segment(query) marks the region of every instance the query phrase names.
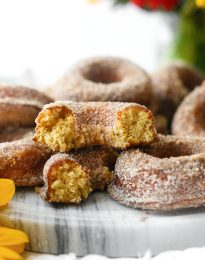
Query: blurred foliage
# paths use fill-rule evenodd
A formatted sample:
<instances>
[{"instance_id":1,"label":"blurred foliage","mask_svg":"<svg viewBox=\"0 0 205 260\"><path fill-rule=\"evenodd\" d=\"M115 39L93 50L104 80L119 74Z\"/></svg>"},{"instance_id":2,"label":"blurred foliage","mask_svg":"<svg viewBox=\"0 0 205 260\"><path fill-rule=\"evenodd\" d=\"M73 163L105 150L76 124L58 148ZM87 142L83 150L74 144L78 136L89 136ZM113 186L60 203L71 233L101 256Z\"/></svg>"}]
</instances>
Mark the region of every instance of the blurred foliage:
<instances>
[{"instance_id":1,"label":"blurred foliage","mask_svg":"<svg viewBox=\"0 0 205 260\"><path fill-rule=\"evenodd\" d=\"M176 38L173 46L172 53L172 57L176 57L189 62L197 66L201 70L205 73L205 9L200 8L196 6L195 0L187 0L183 6L180 12L180 18L178 27L176 33Z\"/></svg>"}]
</instances>

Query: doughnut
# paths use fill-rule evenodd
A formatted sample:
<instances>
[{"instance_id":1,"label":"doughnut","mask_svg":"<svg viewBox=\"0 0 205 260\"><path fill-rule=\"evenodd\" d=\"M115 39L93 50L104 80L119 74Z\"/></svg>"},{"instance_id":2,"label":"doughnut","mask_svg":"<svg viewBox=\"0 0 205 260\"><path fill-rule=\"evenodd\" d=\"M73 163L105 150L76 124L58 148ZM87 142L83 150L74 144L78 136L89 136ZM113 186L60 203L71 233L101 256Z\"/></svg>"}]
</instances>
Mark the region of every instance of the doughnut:
<instances>
[{"instance_id":1,"label":"doughnut","mask_svg":"<svg viewBox=\"0 0 205 260\"><path fill-rule=\"evenodd\" d=\"M42 184L42 174L44 165L46 161L50 158L51 154L51 150L44 146L39 144L32 141L31 137L27 137L25 138L9 142L0 143L0 178L5 178L13 180L16 186L34 186Z\"/></svg>"},{"instance_id":2,"label":"doughnut","mask_svg":"<svg viewBox=\"0 0 205 260\"><path fill-rule=\"evenodd\" d=\"M152 75L151 80L152 78L152 84L154 96L157 100L159 105L159 112L164 115L171 119L176 109L186 95L197 86L200 85L203 80L205 80L205 75L202 74L189 64L178 62L179 63L174 63L167 66L163 68L158 72Z\"/></svg>"},{"instance_id":3,"label":"doughnut","mask_svg":"<svg viewBox=\"0 0 205 260\"><path fill-rule=\"evenodd\" d=\"M122 152L118 158L115 166L113 182L108 187L108 191L112 198L120 203L134 208L138 208L161 211L182 208L198 207L205 204L205 138L168 136L160 136L159 142L138 150L134 149Z\"/></svg>"},{"instance_id":4,"label":"doughnut","mask_svg":"<svg viewBox=\"0 0 205 260\"><path fill-rule=\"evenodd\" d=\"M11 126L16 127L20 127L35 126L35 119L42 108L45 104L52 102L52 100L48 97L36 90L20 86L12 86L0 84L0 127L2 128Z\"/></svg>"},{"instance_id":5,"label":"doughnut","mask_svg":"<svg viewBox=\"0 0 205 260\"><path fill-rule=\"evenodd\" d=\"M48 92L54 100L69 100L81 102L98 101L107 101L134 102L145 105L150 104L152 97L151 82L148 74L136 65L128 60L114 57L95 57L80 62L72 69L60 78L54 85L50 87Z\"/></svg>"},{"instance_id":6,"label":"doughnut","mask_svg":"<svg viewBox=\"0 0 205 260\"><path fill-rule=\"evenodd\" d=\"M9 142L13 141L30 137L31 139L34 135L34 129L30 128L21 128L7 127L9 128L4 128L0 130L0 143L5 142Z\"/></svg>"},{"instance_id":7,"label":"doughnut","mask_svg":"<svg viewBox=\"0 0 205 260\"><path fill-rule=\"evenodd\" d=\"M158 138L154 125L154 118L151 112L146 107L133 103L107 102L83 102L61 101L57 101L55 102L44 106L43 110L40 112L36 120L37 125L35 129L36 133L33 140L46 145L54 151L61 152L68 152L73 149L83 148L93 146L101 146L112 147L122 149L142 144L148 144L157 140Z\"/></svg>"},{"instance_id":8,"label":"doughnut","mask_svg":"<svg viewBox=\"0 0 205 260\"><path fill-rule=\"evenodd\" d=\"M78 203L86 199L91 192L96 189L100 190L104 190L108 184L112 181L113 176L111 171L114 167L115 162L118 155L112 151L108 149L98 148L93 149L83 150L76 152L65 154L59 153L52 156L46 163L43 172L43 178L45 184L43 188L37 189L37 192L40 193L41 197L49 202L74 203Z\"/></svg>"},{"instance_id":9,"label":"doughnut","mask_svg":"<svg viewBox=\"0 0 205 260\"><path fill-rule=\"evenodd\" d=\"M204 110L205 102L205 82L203 82L202 86L199 87L193 90L183 101L178 108L174 116L172 124L172 132L174 135L183 136L181 135L198 136L205 137L205 130L204 126L205 122L205 114Z\"/></svg>"}]
</instances>

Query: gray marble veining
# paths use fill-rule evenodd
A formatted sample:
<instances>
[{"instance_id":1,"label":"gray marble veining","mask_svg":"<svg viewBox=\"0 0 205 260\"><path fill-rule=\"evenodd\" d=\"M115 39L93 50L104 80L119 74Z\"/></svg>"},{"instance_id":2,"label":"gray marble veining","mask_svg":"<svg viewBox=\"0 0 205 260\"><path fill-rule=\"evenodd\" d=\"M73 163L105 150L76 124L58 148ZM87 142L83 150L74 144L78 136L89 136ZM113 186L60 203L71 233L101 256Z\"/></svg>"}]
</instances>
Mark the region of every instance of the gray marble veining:
<instances>
[{"instance_id":1,"label":"gray marble veining","mask_svg":"<svg viewBox=\"0 0 205 260\"><path fill-rule=\"evenodd\" d=\"M201 208L197 209L176 211L171 213L161 213L147 212L140 210L132 209L121 205L111 199L108 194L99 192L92 194L88 200L80 205L61 205L49 204L40 199L31 189L24 189L16 192L14 199L7 208L0 212L0 220L4 225L18 228L25 231L29 235L30 241L28 249L35 252L41 252L57 254L64 253L73 252L80 256L96 253L113 257L127 256L136 256L143 253L150 248L153 254L157 254L162 251L174 249L183 249L187 247L201 246L205 246L205 209Z\"/></svg>"}]
</instances>

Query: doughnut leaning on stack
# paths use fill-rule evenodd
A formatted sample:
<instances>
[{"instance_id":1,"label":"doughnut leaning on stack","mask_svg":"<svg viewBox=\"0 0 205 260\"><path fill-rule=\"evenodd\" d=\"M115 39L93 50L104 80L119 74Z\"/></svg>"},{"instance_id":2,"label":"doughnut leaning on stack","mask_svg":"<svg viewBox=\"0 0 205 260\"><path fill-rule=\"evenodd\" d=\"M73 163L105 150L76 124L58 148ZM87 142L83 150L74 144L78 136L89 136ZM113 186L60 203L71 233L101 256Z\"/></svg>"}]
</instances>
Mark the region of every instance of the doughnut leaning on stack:
<instances>
[{"instance_id":1,"label":"doughnut leaning on stack","mask_svg":"<svg viewBox=\"0 0 205 260\"><path fill-rule=\"evenodd\" d=\"M67 72L55 83L49 87L49 92L54 100L67 100L81 102L95 102L99 101L103 102L107 101L120 102L134 102L149 106L150 102L151 102L152 92L150 79L147 73L135 64L125 59L113 57L97 57L93 58L87 59L76 64L71 70Z\"/></svg>"},{"instance_id":2,"label":"doughnut leaning on stack","mask_svg":"<svg viewBox=\"0 0 205 260\"><path fill-rule=\"evenodd\" d=\"M35 118L44 105L52 101L52 100L43 94L36 90L30 89L25 87L19 86L14 87L6 85L0 85L0 125L1 129L0 136L0 178L8 178L13 180L17 186L34 186L42 183L42 172L44 164L51 155L51 150L43 145L40 145L32 141L34 131L33 127L35 123Z\"/></svg>"},{"instance_id":3,"label":"doughnut leaning on stack","mask_svg":"<svg viewBox=\"0 0 205 260\"><path fill-rule=\"evenodd\" d=\"M150 109L156 117L156 125L159 131L163 133L167 131L167 121L165 117L157 113L158 106L154 96L151 81L151 79L147 73L135 64L125 59L114 57L108 57L97 57L84 60L78 63L69 71L64 74L57 82L50 86L48 88L46 92L50 93L51 97L55 100L65 100L81 102L105 102L109 101L114 102L135 102L144 105Z\"/></svg>"}]
</instances>

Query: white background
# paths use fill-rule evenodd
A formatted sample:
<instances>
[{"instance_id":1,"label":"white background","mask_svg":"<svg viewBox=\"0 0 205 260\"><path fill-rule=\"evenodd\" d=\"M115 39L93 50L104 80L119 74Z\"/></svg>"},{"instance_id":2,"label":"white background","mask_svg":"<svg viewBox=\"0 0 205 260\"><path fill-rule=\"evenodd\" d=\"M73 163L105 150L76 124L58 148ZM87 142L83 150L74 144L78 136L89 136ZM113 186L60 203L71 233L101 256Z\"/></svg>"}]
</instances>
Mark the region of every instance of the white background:
<instances>
[{"instance_id":1,"label":"white background","mask_svg":"<svg viewBox=\"0 0 205 260\"><path fill-rule=\"evenodd\" d=\"M86 57L98 55L111 55L124 57L132 60L140 65L149 71L155 70L158 66L158 58L163 49L169 42L171 36L161 16L156 13L147 13L131 5L120 8L113 8L111 0L102 0L97 4L90 4L85 0L0 0L0 77L2 81L14 80L26 82L31 82L35 85L44 85L49 84L57 78L74 63Z\"/></svg>"}]
</instances>

